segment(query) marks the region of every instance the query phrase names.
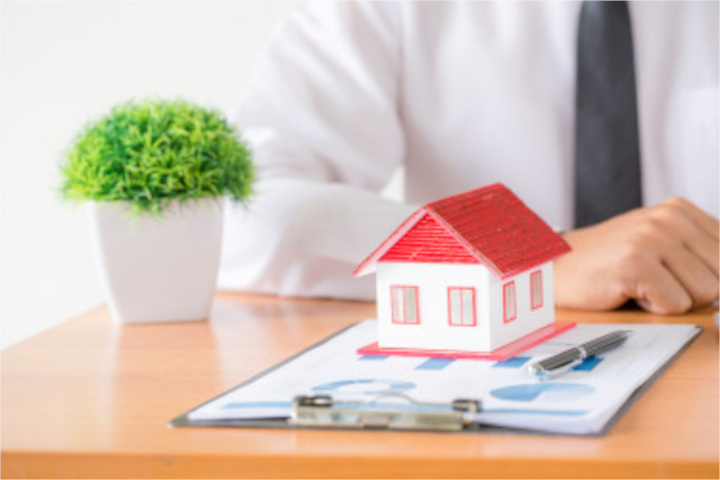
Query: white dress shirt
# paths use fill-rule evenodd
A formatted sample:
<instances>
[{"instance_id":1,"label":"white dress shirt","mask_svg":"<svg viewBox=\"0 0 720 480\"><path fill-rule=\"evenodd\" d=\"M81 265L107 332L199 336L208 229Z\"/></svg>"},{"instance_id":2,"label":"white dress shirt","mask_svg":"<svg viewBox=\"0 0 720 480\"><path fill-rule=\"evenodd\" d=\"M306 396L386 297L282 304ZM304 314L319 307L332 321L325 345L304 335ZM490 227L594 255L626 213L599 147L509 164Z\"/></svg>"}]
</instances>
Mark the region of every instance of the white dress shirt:
<instances>
[{"instance_id":1,"label":"white dress shirt","mask_svg":"<svg viewBox=\"0 0 720 480\"><path fill-rule=\"evenodd\" d=\"M247 211L231 207L227 212L219 288L304 296L373 299L373 278L354 279L351 271L419 204L495 182L504 182L549 224L562 230L573 227L573 152L576 37L580 6L578 2L496 2L326 2L300 5L283 20L261 57L251 84L233 119L253 147L260 175L256 198ZM635 51L644 204L651 205L673 196L683 196L717 217L719 204L719 41L718 2L639 2L630 4ZM405 203L390 200L379 194L399 166L405 167Z\"/></svg>"}]
</instances>

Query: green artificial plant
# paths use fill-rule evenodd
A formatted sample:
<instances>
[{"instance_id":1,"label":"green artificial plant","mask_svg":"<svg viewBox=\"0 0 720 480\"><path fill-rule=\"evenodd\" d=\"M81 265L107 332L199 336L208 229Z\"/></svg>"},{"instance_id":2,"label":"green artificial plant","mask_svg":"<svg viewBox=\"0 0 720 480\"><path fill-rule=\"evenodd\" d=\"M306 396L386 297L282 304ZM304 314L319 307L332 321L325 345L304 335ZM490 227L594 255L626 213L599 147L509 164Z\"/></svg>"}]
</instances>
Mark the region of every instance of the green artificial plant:
<instances>
[{"instance_id":1,"label":"green artificial plant","mask_svg":"<svg viewBox=\"0 0 720 480\"><path fill-rule=\"evenodd\" d=\"M131 101L114 107L109 114L86 125L74 141L61 168L62 179L61 194L66 199L83 201L88 200L103 202L127 201L133 214L162 214L172 200L184 201L212 197L227 196L241 203L247 201L253 192L255 173L250 150L237 131L218 111L201 107L184 100L149 100Z\"/></svg>"}]
</instances>

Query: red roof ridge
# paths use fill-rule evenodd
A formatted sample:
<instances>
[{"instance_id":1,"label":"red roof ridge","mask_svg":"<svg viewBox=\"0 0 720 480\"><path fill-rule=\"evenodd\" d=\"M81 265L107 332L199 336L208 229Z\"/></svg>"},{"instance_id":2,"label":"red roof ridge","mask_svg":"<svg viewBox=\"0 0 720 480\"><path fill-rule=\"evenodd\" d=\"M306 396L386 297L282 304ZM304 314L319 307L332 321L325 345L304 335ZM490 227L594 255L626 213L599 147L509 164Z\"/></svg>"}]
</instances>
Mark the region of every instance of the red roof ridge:
<instances>
[{"instance_id":1,"label":"red roof ridge","mask_svg":"<svg viewBox=\"0 0 720 480\"><path fill-rule=\"evenodd\" d=\"M432 204L428 204L425 208L428 214L432 216L437 221L446 228L447 231L475 257L482 263L492 269L498 276L502 276L502 272L499 271L489 259L484 256L481 252L474 248L471 243L466 240L456 229L431 207Z\"/></svg>"},{"instance_id":2,"label":"red roof ridge","mask_svg":"<svg viewBox=\"0 0 720 480\"><path fill-rule=\"evenodd\" d=\"M422 206L414 213L399 225L388 238L384 241L362 262L357 266L353 273L354 276L361 276L368 273L372 273L371 266L408 231L427 213L426 206Z\"/></svg>"},{"instance_id":3,"label":"red roof ridge","mask_svg":"<svg viewBox=\"0 0 720 480\"><path fill-rule=\"evenodd\" d=\"M468 263L473 258L488 267L499 278L508 277L549 261L569 251L569 245L517 196L502 183L495 183L484 187L446 197L426 204L407 219L355 269L354 275L358 276L369 273L376 262L380 260L427 215L446 231L451 237L441 236L448 254L429 257L419 261L436 262ZM417 254L417 236L411 243L395 249L389 254L393 261L416 261L416 255L402 249L414 248ZM449 242L455 241L471 255L462 254ZM423 222L421 229L430 228Z\"/></svg>"}]
</instances>

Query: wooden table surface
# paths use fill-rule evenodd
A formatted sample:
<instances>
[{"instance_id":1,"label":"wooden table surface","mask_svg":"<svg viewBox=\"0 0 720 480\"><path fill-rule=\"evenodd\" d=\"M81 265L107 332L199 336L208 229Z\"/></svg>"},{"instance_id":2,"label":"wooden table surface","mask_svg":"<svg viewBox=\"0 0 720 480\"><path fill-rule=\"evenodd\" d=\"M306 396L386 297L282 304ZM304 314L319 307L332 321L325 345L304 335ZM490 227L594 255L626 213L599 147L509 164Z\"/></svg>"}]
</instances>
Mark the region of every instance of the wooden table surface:
<instances>
[{"instance_id":1,"label":"wooden table surface","mask_svg":"<svg viewBox=\"0 0 720 480\"><path fill-rule=\"evenodd\" d=\"M210 321L179 324L121 326L113 324L104 306L2 351L2 478L167 478L318 477L571 478L719 478L719 430L718 334L709 309L683 316L665 317L634 311L604 313L558 311L557 319L587 323L695 323L706 329L602 438L501 434L454 434L217 428L169 428L166 424L171 419L353 322L374 316L374 305L365 303L300 300L233 294L218 294Z\"/></svg>"}]
</instances>

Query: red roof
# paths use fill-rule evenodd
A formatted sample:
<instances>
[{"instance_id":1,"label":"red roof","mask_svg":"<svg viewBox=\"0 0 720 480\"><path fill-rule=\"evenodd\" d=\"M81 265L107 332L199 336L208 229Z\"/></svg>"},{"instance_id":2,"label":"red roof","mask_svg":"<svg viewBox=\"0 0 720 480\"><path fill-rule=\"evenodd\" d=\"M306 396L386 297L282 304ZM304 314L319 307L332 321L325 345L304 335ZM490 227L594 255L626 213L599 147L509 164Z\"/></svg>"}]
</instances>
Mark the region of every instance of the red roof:
<instances>
[{"instance_id":1,"label":"red roof","mask_svg":"<svg viewBox=\"0 0 720 480\"><path fill-rule=\"evenodd\" d=\"M569 245L504 185L498 183L449 197L427 204L410 217L354 271L356 276L369 273L376 262L465 263L480 263L486 266L497 276L501 278L512 276L549 261L569 251Z\"/></svg>"}]
</instances>

